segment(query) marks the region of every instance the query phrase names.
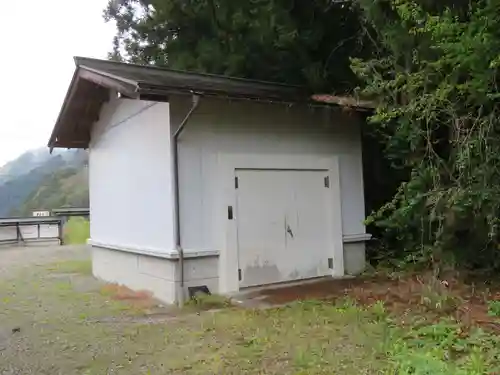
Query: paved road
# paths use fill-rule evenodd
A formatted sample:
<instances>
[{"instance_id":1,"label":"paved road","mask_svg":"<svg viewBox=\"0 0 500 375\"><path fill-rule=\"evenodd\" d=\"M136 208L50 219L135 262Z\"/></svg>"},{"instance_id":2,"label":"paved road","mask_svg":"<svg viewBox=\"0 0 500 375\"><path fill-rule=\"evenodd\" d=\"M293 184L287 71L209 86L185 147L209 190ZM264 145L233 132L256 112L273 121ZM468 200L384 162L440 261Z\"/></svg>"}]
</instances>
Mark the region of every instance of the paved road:
<instances>
[{"instance_id":1,"label":"paved road","mask_svg":"<svg viewBox=\"0 0 500 375\"><path fill-rule=\"evenodd\" d=\"M81 245L61 246L57 245L47 246L33 246L27 247L19 246L15 247L0 245L0 278L4 276L11 271L28 266L46 264L67 260L83 260L89 258L90 254L89 247L85 245Z\"/></svg>"}]
</instances>

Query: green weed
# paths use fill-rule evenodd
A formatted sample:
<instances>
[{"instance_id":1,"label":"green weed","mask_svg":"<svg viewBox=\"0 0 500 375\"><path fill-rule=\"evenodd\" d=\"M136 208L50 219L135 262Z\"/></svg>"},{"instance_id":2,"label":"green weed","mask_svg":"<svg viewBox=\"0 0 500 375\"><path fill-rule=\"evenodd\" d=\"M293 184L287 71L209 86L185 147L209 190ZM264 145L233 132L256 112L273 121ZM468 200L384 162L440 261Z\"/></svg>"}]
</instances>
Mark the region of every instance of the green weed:
<instances>
[{"instance_id":1,"label":"green weed","mask_svg":"<svg viewBox=\"0 0 500 375\"><path fill-rule=\"evenodd\" d=\"M392 373L402 374L465 375L477 375L484 374L487 368L492 374L500 371L500 367L497 361L499 339L495 336L478 329L469 333L464 331L456 321L444 319L435 324L429 325L415 326L402 334L399 339L394 342L388 353Z\"/></svg>"},{"instance_id":2,"label":"green weed","mask_svg":"<svg viewBox=\"0 0 500 375\"><path fill-rule=\"evenodd\" d=\"M376 303L371 306L370 307L368 311L373 314L374 317L376 321L382 321L386 319L387 319L388 313L388 312L385 307L384 302L380 301L377 301Z\"/></svg>"},{"instance_id":3,"label":"green weed","mask_svg":"<svg viewBox=\"0 0 500 375\"><path fill-rule=\"evenodd\" d=\"M452 311L452 310L456 309L460 302L459 298L453 294L446 284L444 284L437 279L434 278L422 284L421 293L421 304L425 306L431 310L436 310L442 312Z\"/></svg>"},{"instance_id":4,"label":"green weed","mask_svg":"<svg viewBox=\"0 0 500 375\"><path fill-rule=\"evenodd\" d=\"M500 317L500 300L491 300L493 301L488 301L488 313L491 317L492 316Z\"/></svg>"},{"instance_id":5,"label":"green weed","mask_svg":"<svg viewBox=\"0 0 500 375\"><path fill-rule=\"evenodd\" d=\"M189 308L193 308L201 310L218 309L223 308L227 308L232 306L231 301L227 298L221 295L213 294L198 293L186 302L185 307Z\"/></svg>"}]
</instances>

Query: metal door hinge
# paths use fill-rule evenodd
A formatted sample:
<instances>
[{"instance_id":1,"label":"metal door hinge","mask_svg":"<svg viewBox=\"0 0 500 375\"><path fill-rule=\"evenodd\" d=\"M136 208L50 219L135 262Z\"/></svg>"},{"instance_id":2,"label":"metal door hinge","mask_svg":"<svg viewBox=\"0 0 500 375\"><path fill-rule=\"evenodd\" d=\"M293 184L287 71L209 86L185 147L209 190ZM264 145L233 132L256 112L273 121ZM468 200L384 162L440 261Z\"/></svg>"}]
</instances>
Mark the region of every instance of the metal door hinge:
<instances>
[{"instance_id":1,"label":"metal door hinge","mask_svg":"<svg viewBox=\"0 0 500 375\"><path fill-rule=\"evenodd\" d=\"M324 186L327 188L331 187L330 186L330 181L329 176L325 176L327 177L324 177Z\"/></svg>"},{"instance_id":2,"label":"metal door hinge","mask_svg":"<svg viewBox=\"0 0 500 375\"><path fill-rule=\"evenodd\" d=\"M232 206L228 206L228 218L229 220L233 220L233 208Z\"/></svg>"},{"instance_id":3,"label":"metal door hinge","mask_svg":"<svg viewBox=\"0 0 500 375\"><path fill-rule=\"evenodd\" d=\"M333 258L328 258L328 267L329 269L333 269Z\"/></svg>"},{"instance_id":4,"label":"metal door hinge","mask_svg":"<svg viewBox=\"0 0 500 375\"><path fill-rule=\"evenodd\" d=\"M242 270L240 269L238 269L238 276L240 282L242 279Z\"/></svg>"},{"instance_id":5,"label":"metal door hinge","mask_svg":"<svg viewBox=\"0 0 500 375\"><path fill-rule=\"evenodd\" d=\"M238 189L239 185L239 178L237 177L235 177L235 189Z\"/></svg>"}]
</instances>

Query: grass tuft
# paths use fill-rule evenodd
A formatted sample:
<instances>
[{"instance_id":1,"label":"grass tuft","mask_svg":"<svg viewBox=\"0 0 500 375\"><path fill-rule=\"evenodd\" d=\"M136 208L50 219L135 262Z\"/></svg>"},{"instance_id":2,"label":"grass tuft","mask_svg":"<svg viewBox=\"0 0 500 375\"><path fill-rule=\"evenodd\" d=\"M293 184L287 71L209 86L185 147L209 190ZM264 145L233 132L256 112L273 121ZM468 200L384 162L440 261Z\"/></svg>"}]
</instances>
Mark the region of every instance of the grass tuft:
<instances>
[{"instance_id":1,"label":"grass tuft","mask_svg":"<svg viewBox=\"0 0 500 375\"><path fill-rule=\"evenodd\" d=\"M232 306L231 300L221 295L213 294L198 293L185 303L185 307L190 308L194 308L197 310L203 310L218 309L227 308Z\"/></svg>"},{"instance_id":2,"label":"grass tuft","mask_svg":"<svg viewBox=\"0 0 500 375\"><path fill-rule=\"evenodd\" d=\"M447 312L456 310L461 303L460 298L454 294L449 287L448 284L435 278L432 278L422 283L421 288L421 304L427 307L428 309L440 312Z\"/></svg>"},{"instance_id":3,"label":"grass tuft","mask_svg":"<svg viewBox=\"0 0 500 375\"><path fill-rule=\"evenodd\" d=\"M490 300L492 301L488 301L488 314L491 316L500 317L500 300Z\"/></svg>"}]
</instances>

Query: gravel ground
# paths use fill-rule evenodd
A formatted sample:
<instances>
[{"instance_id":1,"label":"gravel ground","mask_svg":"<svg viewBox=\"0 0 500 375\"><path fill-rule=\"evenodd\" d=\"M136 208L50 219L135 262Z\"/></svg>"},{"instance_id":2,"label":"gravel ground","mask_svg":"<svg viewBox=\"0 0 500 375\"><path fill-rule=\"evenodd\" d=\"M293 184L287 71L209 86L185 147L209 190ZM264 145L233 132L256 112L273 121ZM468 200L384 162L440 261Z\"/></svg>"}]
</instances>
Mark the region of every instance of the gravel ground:
<instances>
[{"instance_id":1,"label":"gravel ground","mask_svg":"<svg viewBox=\"0 0 500 375\"><path fill-rule=\"evenodd\" d=\"M360 326L360 315L367 314L354 309L339 308L332 304L297 304L282 309L248 310L233 308L223 308L217 312L198 312L188 311L192 306L176 312L170 307L152 304L143 294L118 286L105 284L92 278L88 247L82 246L68 247L51 246L30 248L0 248L0 375L93 375L116 374L122 375L161 374L327 374L335 373L352 374L374 373L381 364L375 356L374 344L381 342L382 326L372 326L369 320Z\"/></svg>"},{"instance_id":2,"label":"gravel ground","mask_svg":"<svg viewBox=\"0 0 500 375\"><path fill-rule=\"evenodd\" d=\"M21 268L43 265L68 260L83 260L90 259L90 251L89 247L85 245L65 246L54 245L50 246L30 246L26 247L20 246L10 246L0 245L0 277L4 277L13 271L15 272Z\"/></svg>"}]
</instances>

